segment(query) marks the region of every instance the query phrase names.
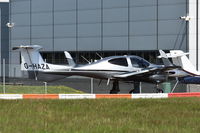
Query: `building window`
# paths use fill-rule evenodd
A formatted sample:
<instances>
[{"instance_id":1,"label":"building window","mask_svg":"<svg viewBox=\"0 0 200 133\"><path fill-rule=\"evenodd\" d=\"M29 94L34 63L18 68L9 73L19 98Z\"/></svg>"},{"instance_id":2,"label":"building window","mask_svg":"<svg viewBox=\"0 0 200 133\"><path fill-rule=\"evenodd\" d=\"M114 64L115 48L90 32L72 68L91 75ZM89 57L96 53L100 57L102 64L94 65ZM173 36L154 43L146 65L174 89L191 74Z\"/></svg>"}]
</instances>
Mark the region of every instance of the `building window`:
<instances>
[{"instance_id":1,"label":"building window","mask_svg":"<svg viewBox=\"0 0 200 133\"><path fill-rule=\"evenodd\" d=\"M104 58L109 56L124 55L135 55L145 59L151 63L158 64L162 64L162 60L161 60L156 57L160 54L159 53L156 49L155 51L77 51L69 51L69 52L74 60L77 64L86 64L89 62L93 62L96 60L98 60L102 58L100 57ZM63 51L53 52L49 52L43 51L45 52L41 52L41 54L44 60L46 60L46 62L54 64L68 64L68 63ZM168 52L167 50L166 52Z\"/></svg>"},{"instance_id":2,"label":"building window","mask_svg":"<svg viewBox=\"0 0 200 133\"><path fill-rule=\"evenodd\" d=\"M41 55L45 62L55 64L68 64L67 60L64 54L64 52L41 52Z\"/></svg>"}]
</instances>

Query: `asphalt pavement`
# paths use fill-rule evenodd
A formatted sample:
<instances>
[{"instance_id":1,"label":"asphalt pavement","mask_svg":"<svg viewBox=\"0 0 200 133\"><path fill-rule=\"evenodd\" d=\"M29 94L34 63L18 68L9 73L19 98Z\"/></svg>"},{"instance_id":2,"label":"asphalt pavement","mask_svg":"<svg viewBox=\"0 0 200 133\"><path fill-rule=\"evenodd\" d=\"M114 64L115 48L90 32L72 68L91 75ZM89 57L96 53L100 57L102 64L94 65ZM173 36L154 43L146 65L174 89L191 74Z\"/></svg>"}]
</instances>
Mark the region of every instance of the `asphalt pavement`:
<instances>
[{"instance_id":1,"label":"asphalt pavement","mask_svg":"<svg viewBox=\"0 0 200 133\"><path fill-rule=\"evenodd\" d=\"M76 78L67 78L60 80L52 82L48 82L48 85L62 85L71 87L78 90L82 91L86 93L90 93L92 92L96 94L105 94L109 93L112 88L112 80L108 86L106 80L104 80L100 82L100 80L96 79L93 80L93 90L91 90L91 79L89 78L80 78L74 77ZM6 82L12 83L10 84L19 83L25 85L44 85L44 82L40 81L37 81L29 79L18 79L14 78L16 79L10 79ZM130 93L128 92L134 88L134 87L132 83L129 83L119 82L120 94ZM154 84L146 83L142 83L141 86L142 93L155 93L156 91L155 86ZM179 84L176 88L174 92L186 92L186 85L182 84ZM171 87L172 89L175 83L176 82L173 82L175 81L171 82ZM160 86L161 89L163 87L161 83Z\"/></svg>"}]
</instances>

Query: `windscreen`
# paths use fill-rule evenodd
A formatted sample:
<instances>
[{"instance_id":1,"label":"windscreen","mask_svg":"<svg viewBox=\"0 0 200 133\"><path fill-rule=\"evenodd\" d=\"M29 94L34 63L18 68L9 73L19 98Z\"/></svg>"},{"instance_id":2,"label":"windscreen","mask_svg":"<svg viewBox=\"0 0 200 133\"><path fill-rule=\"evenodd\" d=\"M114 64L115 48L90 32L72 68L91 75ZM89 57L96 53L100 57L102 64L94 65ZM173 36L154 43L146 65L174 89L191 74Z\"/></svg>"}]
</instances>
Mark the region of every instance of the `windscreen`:
<instances>
[{"instance_id":1,"label":"windscreen","mask_svg":"<svg viewBox=\"0 0 200 133\"><path fill-rule=\"evenodd\" d=\"M141 58L142 59L138 58L131 57L130 60L131 58L131 62L133 67L144 68L148 67L150 64L145 60Z\"/></svg>"}]
</instances>

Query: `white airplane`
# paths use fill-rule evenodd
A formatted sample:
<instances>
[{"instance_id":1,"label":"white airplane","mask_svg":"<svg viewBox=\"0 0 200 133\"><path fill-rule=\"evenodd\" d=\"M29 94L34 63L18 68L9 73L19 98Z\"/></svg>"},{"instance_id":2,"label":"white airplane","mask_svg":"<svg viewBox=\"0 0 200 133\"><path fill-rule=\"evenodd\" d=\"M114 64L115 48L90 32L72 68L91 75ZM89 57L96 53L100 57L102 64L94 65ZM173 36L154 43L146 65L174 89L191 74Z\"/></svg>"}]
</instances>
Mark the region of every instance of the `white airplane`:
<instances>
[{"instance_id":1,"label":"white airplane","mask_svg":"<svg viewBox=\"0 0 200 133\"><path fill-rule=\"evenodd\" d=\"M113 86L109 93L119 93L119 81L132 82L146 82L158 84L163 82L167 80L168 75L167 71L178 67L176 66L168 65L166 66L162 65L158 65L152 64L140 57L127 55L121 56L114 56L103 58L95 62L80 66L76 65L70 54L66 51L64 52L68 62L68 64L64 65L58 65L46 63L43 59L39 52L42 46L36 45L25 45L27 46L20 45L22 46L12 48L14 50L19 49L21 52L21 70L29 72L29 78L34 78L37 80L43 80L47 81L56 80L70 76L76 75L79 76L83 76L95 78L108 81L107 83L108 85L111 79L113 82ZM158 93L163 91L157 87ZM129 91L133 93L133 90Z\"/></svg>"},{"instance_id":2,"label":"white airplane","mask_svg":"<svg viewBox=\"0 0 200 133\"><path fill-rule=\"evenodd\" d=\"M169 62L168 59L168 58L172 58L172 61L174 65L182 67L180 68L182 69L178 68L180 69L169 70L168 72L171 77L179 77L179 79L182 83L191 84L200 84L200 72L196 70L194 66L188 58L187 55L189 55L189 53L184 53L183 51L179 50L170 50L170 53L163 53L165 52L161 50L159 51L161 55L160 54L159 58L163 58L163 62L165 63Z\"/></svg>"}]
</instances>

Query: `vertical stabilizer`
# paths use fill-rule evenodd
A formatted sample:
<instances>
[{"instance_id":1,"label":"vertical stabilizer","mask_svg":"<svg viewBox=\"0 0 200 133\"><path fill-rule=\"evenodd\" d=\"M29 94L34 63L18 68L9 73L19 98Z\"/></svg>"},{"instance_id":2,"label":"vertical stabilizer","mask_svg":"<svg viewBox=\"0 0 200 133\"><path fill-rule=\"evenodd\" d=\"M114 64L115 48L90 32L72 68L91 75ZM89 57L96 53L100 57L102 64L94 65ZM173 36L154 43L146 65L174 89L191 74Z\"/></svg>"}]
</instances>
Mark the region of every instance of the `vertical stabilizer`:
<instances>
[{"instance_id":1,"label":"vertical stabilizer","mask_svg":"<svg viewBox=\"0 0 200 133\"><path fill-rule=\"evenodd\" d=\"M39 52L39 51L42 47L38 45L28 45L24 46L22 45L18 47L14 47L13 50L15 50L19 49L21 53L21 70L26 70L26 71L30 70L34 70L32 71L39 69L45 68L45 63Z\"/></svg>"},{"instance_id":2,"label":"vertical stabilizer","mask_svg":"<svg viewBox=\"0 0 200 133\"><path fill-rule=\"evenodd\" d=\"M60 65L52 64L44 62L44 61L39 51L42 47L38 45L22 45L18 47L13 47L13 50L15 50L19 49L21 53L21 70L26 71L28 71L29 78L33 78L36 80L51 81L61 79L66 77L62 75L57 75L53 74L52 76L52 73L56 73L57 72L70 70L72 67L73 66L65 65Z\"/></svg>"}]
</instances>

